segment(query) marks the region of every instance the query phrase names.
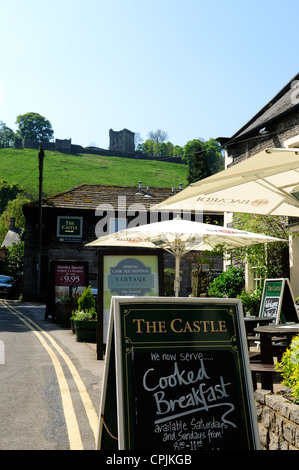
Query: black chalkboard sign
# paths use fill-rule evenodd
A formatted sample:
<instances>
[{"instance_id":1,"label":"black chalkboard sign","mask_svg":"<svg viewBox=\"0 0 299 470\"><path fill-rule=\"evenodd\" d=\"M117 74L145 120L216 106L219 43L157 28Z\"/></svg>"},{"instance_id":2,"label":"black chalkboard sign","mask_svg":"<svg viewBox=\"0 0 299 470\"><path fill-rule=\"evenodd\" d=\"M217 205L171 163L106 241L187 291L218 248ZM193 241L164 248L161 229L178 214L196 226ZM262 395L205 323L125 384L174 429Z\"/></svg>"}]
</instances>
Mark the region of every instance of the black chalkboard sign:
<instances>
[{"instance_id":1,"label":"black chalkboard sign","mask_svg":"<svg viewBox=\"0 0 299 470\"><path fill-rule=\"evenodd\" d=\"M298 322L299 318L295 307L295 303L289 280L286 278L279 278L275 279L266 279L264 282L262 298L261 300L259 316L265 318L271 318L273 324L283 323Z\"/></svg>"},{"instance_id":2,"label":"black chalkboard sign","mask_svg":"<svg viewBox=\"0 0 299 470\"><path fill-rule=\"evenodd\" d=\"M114 297L112 301L105 375L101 402L98 447L102 449L179 451L184 452L207 450L259 449L259 441L245 330L241 302L235 299L155 298L134 298ZM110 402L116 387L116 404ZM108 414L115 410L114 417Z\"/></svg>"}]
</instances>

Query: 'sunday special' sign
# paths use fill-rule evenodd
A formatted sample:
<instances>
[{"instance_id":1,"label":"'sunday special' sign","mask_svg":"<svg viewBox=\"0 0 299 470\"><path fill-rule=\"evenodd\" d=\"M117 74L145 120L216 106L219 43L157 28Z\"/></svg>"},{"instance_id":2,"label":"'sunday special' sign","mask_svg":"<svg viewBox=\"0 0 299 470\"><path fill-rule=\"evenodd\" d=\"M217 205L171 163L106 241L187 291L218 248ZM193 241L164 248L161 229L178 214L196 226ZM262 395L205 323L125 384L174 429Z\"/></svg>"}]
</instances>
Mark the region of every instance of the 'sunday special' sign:
<instances>
[{"instance_id":1,"label":"'sunday special' sign","mask_svg":"<svg viewBox=\"0 0 299 470\"><path fill-rule=\"evenodd\" d=\"M101 400L98 445L100 449L187 451L241 449L246 450L259 448L259 441L244 322L240 301L234 299L134 298L114 297L112 301L103 389Z\"/></svg>"},{"instance_id":2,"label":"'sunday special' sign","mask_svg":"<svg viewBox=\"0 0 299 470\"><path fill-rule=\"evenodd\" d=\"M55 302L59 301L63 297L68 296L72 296L79 297L83 292L87 284L87 270L86 263L76 263L60 262L55 263L54 272L55 298Z\"/></svg>"}]
</instances>

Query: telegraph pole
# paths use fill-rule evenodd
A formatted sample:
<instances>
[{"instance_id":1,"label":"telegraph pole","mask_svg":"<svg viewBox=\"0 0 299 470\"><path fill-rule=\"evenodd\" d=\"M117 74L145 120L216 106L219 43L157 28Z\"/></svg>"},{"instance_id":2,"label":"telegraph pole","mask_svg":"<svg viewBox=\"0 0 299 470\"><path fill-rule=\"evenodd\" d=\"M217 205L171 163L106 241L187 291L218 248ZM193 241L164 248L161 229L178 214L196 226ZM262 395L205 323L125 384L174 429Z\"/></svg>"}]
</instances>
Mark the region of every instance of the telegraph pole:
<instances>
[{"instance_id":1,"label":"telegraph pole","mask_svg":"<svg viewBox=\"0 0 299 470\"><path fill-rule=\"evenodd\" d=\"M38 225L38 257L37 261L38 265L38 284L37 286L38 300L40 300L41 286L41 275L42 243L42 201L43 179L43 170L44 150L41 144L38 156L39 158L39 202Z\"/></svg>"}]
</instances>

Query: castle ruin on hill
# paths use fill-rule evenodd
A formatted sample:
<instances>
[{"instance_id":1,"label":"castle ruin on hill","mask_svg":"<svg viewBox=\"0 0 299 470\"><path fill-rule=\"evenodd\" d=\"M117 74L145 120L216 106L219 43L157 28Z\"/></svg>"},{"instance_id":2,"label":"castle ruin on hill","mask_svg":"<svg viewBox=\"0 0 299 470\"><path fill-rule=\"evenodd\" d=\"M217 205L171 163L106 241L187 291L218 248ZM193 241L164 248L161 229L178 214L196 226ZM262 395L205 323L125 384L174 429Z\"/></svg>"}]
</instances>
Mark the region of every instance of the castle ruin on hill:
<instances>
[{"instance_id":1,"label":"castle ruin on hill","mask_svg":"<svg viewBox=\"0 0 299 470\"><path fill-rule=\"evenodd\" d=\"M121 130L123 131L113 131L111 128L109 131L109 135L110 143L109 148L110 150L114 150L125 153L134 153L135 151L135 143L134 139L135 137L135 133L126 129Z\"/></svg>"},{"instance_id":2,"label":"castle ruin on hill","mask_svg":"<svg viewBox=\"0 0 299 470\"><path fill-rule=\"evenodd\" d=\"M161 157L145 155L141 152L135 150L135 133L127 129L124 129L120 131L114 131L110 128L109 133L109 149L104 149L93 146L84 147L76 144L72 144L72 139L57 139L53 142L40 142L25 140L18 138L15 141L15 148L22 149L22 148L39 149L41 144L44 150L54 151L71 154L95 154L105 156L118 156L126 158L130 158L148 160L155 160L162 161ZM167 162L180 163L186 164L186 162L177 157L163 157L163 161Z\"/></svg>"}]
</instances>

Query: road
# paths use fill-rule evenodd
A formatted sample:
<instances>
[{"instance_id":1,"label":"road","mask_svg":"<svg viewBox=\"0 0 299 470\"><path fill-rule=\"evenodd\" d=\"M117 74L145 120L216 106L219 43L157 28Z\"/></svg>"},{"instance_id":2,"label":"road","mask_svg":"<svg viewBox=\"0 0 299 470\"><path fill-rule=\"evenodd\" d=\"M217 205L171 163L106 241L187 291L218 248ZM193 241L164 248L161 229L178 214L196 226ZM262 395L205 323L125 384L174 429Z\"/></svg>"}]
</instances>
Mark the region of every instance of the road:
<instances>
[{"instance_id":1,"label":"road","mask_svg":"<svg viewBox=\"0 0 299 470\"><path fill-rule=\"evenodd\" d=\"M94 450L98 427L98 417L103 369L103 362L96 359L95 345L79 344L70 330L62 328L48 320L44 320L44 305L0 300L0 423L0 450Z\"/></svg>"}]
</instances>

